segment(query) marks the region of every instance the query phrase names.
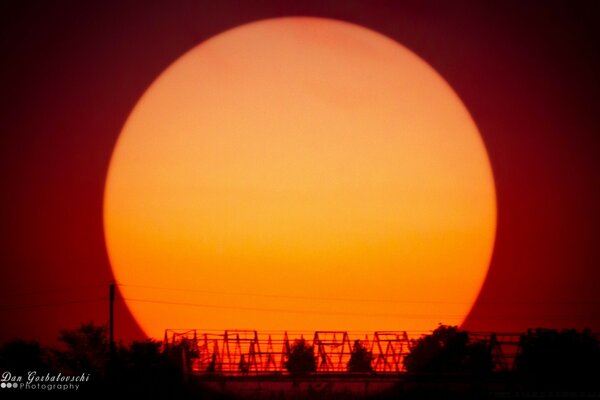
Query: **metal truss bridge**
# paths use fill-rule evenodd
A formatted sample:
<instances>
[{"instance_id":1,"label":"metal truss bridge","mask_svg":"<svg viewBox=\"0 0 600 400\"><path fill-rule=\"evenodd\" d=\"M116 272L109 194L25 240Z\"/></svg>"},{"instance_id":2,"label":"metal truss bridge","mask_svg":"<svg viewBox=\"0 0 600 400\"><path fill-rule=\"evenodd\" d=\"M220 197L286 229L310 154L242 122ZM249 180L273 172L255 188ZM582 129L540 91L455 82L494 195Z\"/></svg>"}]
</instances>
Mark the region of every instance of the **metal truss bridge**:
<instances>
[{"instance_id":1,"label":"metal truss bridge","mask_svg":"<svg viewBox=\"0 0 600 400\"><path fill-rule=\"evenodd\" d=\"M262 334L254 330L226 330L222 333L206 333L196 330L178 330L166 329L163 345L167 351L181 351L185 367L191 374L248 375L286 374L285 364L295 339L303 339L313 348L316 361L316 373L326 374L345 373L356 341L372 354L371 366L375 374L388 375L404 372L403 360L410 350L413 339L417 339L420 335L410 335L405 331L377 331L369 335L360 335L345 331L317 331L311 334L290 335L286 332L276 332ZM470 333L470 340L484 342L491 347L496 370L509 370L518 351L520 333L495 334L491 333Z\"/></svg>"}]
</instances>

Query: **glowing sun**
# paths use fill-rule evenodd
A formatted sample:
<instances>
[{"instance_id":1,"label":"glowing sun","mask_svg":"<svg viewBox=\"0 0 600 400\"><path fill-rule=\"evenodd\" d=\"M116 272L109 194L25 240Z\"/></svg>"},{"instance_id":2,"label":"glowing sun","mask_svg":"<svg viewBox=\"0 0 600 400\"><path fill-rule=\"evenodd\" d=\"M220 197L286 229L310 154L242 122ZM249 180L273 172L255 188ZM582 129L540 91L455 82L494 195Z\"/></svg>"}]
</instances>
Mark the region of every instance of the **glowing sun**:
<instances>
[{"instance_id":1,"label":"glowing sun","mask_svg":"<svg viewBox=\"0 0 600 400\"><path fill-rule=\"evenodd\" d=\"M104 205L105 236L113 272L129 308L148 336L161 337L165 328L289 330L429 330L441 323L460 324L475 301L488 269L495 236L496 214L494 181L486 151L477 128L461 100L435 70L407 48L375 32L348 23L318 18L278 18L240 26L214 37L189 51L164 71L139 100L122 131L114 152L107 177Z\"/></svg>"}]
</instances>

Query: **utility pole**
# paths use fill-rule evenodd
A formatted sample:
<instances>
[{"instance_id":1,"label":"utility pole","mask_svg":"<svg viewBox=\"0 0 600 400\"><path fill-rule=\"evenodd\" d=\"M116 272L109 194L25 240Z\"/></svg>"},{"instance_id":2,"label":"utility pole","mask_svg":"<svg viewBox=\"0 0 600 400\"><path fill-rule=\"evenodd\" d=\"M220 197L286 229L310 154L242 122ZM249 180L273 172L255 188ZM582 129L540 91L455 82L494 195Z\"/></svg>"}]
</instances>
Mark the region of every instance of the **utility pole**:
<instances>
[{"instance_id":1,"label":"utility pole","mask_svg":"<svg viewBox=\"0 0 600 400\"><path fill-rule=\"evenodd\" d=\"M109 341L110 351L112 355L115 349L114 342L114 311L115 289L115 284L111 283L109 286Z\"/></svg>"}]
</instances>

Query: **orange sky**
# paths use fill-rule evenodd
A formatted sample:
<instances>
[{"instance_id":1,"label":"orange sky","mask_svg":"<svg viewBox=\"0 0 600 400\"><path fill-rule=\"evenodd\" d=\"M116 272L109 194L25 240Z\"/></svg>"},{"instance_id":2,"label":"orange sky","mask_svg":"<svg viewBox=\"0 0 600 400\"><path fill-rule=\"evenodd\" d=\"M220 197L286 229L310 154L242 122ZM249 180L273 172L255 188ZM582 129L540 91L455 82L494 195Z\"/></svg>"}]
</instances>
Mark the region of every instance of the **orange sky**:
<instances>
[{"instance_id":1,"label":"orange sky","mask_svg":"<svg viewBox=\"0 0 600 400\"><path fill-rule=\"evenodd\" d=\"M152 336L160 338L165 328L236 328L296 330L337 329L367 331L385 329L430 330L440 322L454 324L462 322L477 295L488 268L496 230L496 207L493 177L483 142L466 108L445 81L420 58L394 41L358 26L323 19L289 18L258 22L227 31L192 49L164 72L147 91L129 117L115 148L107 180L104 208L105 233L111 264L124 297L143 329Z\"/></svg>"}]
</instances>

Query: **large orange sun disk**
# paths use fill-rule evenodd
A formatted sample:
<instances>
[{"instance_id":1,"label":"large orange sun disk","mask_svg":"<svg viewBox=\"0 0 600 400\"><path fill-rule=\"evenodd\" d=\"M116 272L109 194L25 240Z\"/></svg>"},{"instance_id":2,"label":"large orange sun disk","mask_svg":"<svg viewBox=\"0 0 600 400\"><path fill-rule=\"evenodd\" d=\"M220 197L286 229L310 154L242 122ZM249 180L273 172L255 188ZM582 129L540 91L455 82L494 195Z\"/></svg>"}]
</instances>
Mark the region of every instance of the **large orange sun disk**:
<instances>
[{"instance_id":1,"label":"large orange sun disk","mask_svg":"<svg viewBox=\"0 0 600 400\"><path fill-rule=\"evenodd\" d=\"M165 328L244 329L304 331L323 330L431 330L439 323L460 324L471 308L486 275L494 243L496 220L495 190L490 164L477 127L455 92L427 63L398 43L362 27L333 20L310 18L280 18L244 25L221 34L197 46L172 64L149 88L132 111L115 148L106 183L104 207L105 236L113 272L129 308L149 337L161 337Z\"/></svg>"}]
</instances>

